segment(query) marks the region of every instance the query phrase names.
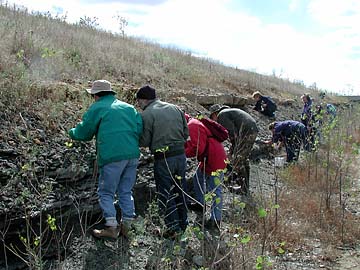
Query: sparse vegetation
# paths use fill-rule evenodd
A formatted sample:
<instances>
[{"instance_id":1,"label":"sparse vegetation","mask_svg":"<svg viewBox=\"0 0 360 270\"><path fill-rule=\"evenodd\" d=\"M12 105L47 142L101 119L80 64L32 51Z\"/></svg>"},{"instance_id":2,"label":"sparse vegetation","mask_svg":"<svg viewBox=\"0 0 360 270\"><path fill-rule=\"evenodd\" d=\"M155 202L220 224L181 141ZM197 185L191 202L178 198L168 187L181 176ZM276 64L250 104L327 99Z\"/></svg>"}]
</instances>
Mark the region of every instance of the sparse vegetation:
<instances>
[{"instance_id":1,"label":"sparse vegetation","mask_svg":"<svg viewBox=\"0 0 360 270\"><path fill-rule=\"evenodd\" d=\"M78 24L72 25L66 24L64 17L52 17L48 14L30 14L25 10L20 8L7 6L3 4L0 8L1 23L0 28L2 35L0 58L0 69L3 79L3 87L25 91L31 84L43 81L84 82L98 78L110 78L119 82L140 85L146 82L151 82L158 90L167 90L172 87L181 90L189 90L199 87L215 91L230 89L236 92L249 94L255 89L261 89L265 94L273 92L280 96L289 98L304 92L305 86L300 82L295 83L272 76L261 75L256 73L223 66L219 63L210 59L196 58L191 53L172 48L165 48L149 42L125 36L124 31L120 36L96 29L96 18L83 17ZM118 15L120 26L123 32L127 21Z\"/></svg>"},{"instance_id":2,"label":"sparse vegetation","mask_svg":"<svg viewBox=\"0 0 360 270\"><path fill-rule=\"evenodd\" d=\"M156 44L125 35L126 20L118 14L120 35L98 30L96 18L83 17L76 25L67 24L64 17L53 17L48 14L30 14L25 10L2 3L0 9L0 122L1 126L0 161L0 241L0 264L6 269L11 269L10 256L14 254L22 259L30 269L128 269L141 266L153 269L275 269L289 258L302 255L302 248L309 252L315 243L324 249L320 259L324 264L335 259L337 246L349 248L359 244L360 234L359 212L353 214L350 202L355 198L359 199L357 162L360 146L359 110L357 106L343 107L336 122L324 125L316 151L302 155L299 163L280 169L259 160L266 176L261 180L272 186L266 191L263 185L254 187L254 198L245 198L229 191L227 180L223 183L225 211L223 223L218 234L212 234L204 229L204 214L200 221L191 214L191 224L185 234L174 242L168 241L161 236L163 225L151 193L144 215L135 224L131 239L119 238L116 242L94 241L87 232L100 222L96 195L96 166L93 162L95 149L92 144L69 141L66 132L80 117L92 100L84 92L89 80L104 78L113 82L113 87L121 98L133 104L136 87L149 82L160 91L160 96L188 109L203 107L183 97L183 93L202 93L209 94L224 93L247 96L256 90L275 96L281 100L292 99L306 92L319 95L316 84L308 90L301 81L295 82L234 68L226 67L213 60L194 57L191 53L172 48L165 48ZM143 149L141 175L143 183L152 178L146 167L152 158ZM252 174L252 182L260 181L260 174L256 169ZM211 204L213 194L204 194L206 203ZM283 117L296 114L296 107L290 112ZM334 96L328 97L339 102L343 101ZM143 191L136 200L146 196ZM289 110L285 101L282 109ZM15 237L9 233L18 231Z\"/></svg>"}]
</instances>

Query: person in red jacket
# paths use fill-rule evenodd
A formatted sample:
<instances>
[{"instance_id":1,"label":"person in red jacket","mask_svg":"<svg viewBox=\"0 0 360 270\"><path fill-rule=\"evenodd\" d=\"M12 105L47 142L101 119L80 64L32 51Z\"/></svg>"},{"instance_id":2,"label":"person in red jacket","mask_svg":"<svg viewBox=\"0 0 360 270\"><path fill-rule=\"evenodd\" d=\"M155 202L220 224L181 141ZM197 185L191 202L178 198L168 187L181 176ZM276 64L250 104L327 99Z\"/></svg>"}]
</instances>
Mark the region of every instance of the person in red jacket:
<instances>
[{"instance_id":1,"label":"person in red jacket","mask_svg":"<svg viewBox=\"0 0 360 270\"><path fill-rule=\"evenodd\" d=\"M210 220L206 221L205 227L209 229L219 228L221 220L222 198L222 189L221 184L223 181L227 157L226 152L222 143L213 138L210 131L202 122L195 118L192 118L188 115L186 115L188 126L190 139L185 144L185 151L186 157L196 157L199 162L198 168L193 178L193 183L195 195L195 199L201 204L201 209L204 205L204 197L206 193L213 192L215 195L212 201Z\"/></svg>"}]
</instances>

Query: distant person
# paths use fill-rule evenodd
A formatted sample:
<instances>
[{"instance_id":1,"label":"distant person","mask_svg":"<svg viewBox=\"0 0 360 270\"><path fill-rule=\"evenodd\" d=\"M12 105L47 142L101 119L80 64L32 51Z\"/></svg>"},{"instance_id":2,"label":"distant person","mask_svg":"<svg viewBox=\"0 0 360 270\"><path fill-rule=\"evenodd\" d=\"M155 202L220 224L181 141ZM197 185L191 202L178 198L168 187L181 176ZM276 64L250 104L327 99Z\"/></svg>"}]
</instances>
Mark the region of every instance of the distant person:
<instances>
[{"instance_id":1,"label":"distant person","mask_svg":"<svg viewBox=\"0 0 360 270\"><path fill-rule=\"evenodd\" d=\"M307 137L306 141L305 150L310 151L314 149L315 147L316 129L314 125L313 126L314 120L314 114L312 108L312 102L313 102L311 97L310 94L303 94L301 97L302 100L304 105L303 104L303 109L301 115L301 121L305 126L307 130Z\"/></svg>"},{"instance_id":2,"label":"distant person","mask_svg":"<svg viewBox=\"0 0 360 270\"><path fill-rule=\"evenodd\" d=\"M324 141L323 140L322 134L323 130L329 127L333 128L334 126L332 125L336 117L336 107L332 104L329 103L325 105L321 104L320 104L315 107L316 108L313 114L313 116L312 131L315 132L315 146L316 146Z\"/></svg>"},{"instance_id":3,"label":"distant person","mask_svg":"<svg viewBox=\"0 0 360 270\"><path fill-rule=\"evenodd\" d=\"M270 117L274 117L275 116L274 113L276 111L277 107L275 103L270 96L264 96L259 92L257 91L253 93L253 97L256 102L255 106L253 109L265 115Z\"/></svg>"},{"instance_id":4,"label":"distant person","mask_svg":"<svg viewBox=\"0 0 360 270\"><path fill-rule=\"evenodd\" d=\"M140 145L144 147L149 147L155 158L154 167L154 174L156 187L158 195L158 202L160 213L164 218L167 229L162 235L167 238L174 238L184 232L188 224L186 202L184 191L186 188L185 172L186 168L185 143L189 135L187 124L184 113L175 105L161 101L156 98L156 92L154 88L147 85L138 90L136 94L136 98L139 105L143 111L142 115L144 127L142 135L140 139Z\"/></svg>"},{"instance_id":5,"label":"distant person","mask_svg":"<svg viewBox=\"0 0 360 270\"><path fill-rule=\"evenodd\" d=\"M193 177L193 184L195 195L195 199L202 204L201 205L196 203L190 204L189 208L193 210L202 210L205 203L204 196L209 192L213 193L211 210L210 213L210 220L207 220L205 224L205 228L210 229L219 228L222 218L222 207L223 203L222 194L222 189L221 185L224 178L224 170L227 166L226 162L227 158L226 152L222 143L212 136L211 131L199 120L186 115L188 123L190 138L185 145L185 152L187 157L196 157L199 162L199 166Z\"/></svg>"},{"instance_id":6,"label":"distant person","mask_svg":"<svg viewBox=\"0 0 360 270\"><path fill-rule=\"evenodd\" d=\"M315 146L312 147L316 149L314 150L316 150L318 143L319 145L322 141L322 136L321 131L323 127L325 118L326 116L326 112L322 104L317 104L319 105L316 105L312 115L312 132L316 133L315 134L314 143L315 141Z\"/></svg>"},{"instance_id":7,"label":"distant person","mask_svg":"<svg viewBox=\"0 0 360 270\"><path fill-rule=\"evenodd\" d=\"M330 123L336 118L337 112L336 108L333 104L327 103L325 106L321 104L317 105L314 113L315 117L314 118L316 122L318 120L316 119L321 119L321 122L325 120L327 120L328 123Z\"/></svg>"},{"instance_id":8,"label":"distant person","mask_svg":"<svg viewBox=\"0 0 360 270\"><path fill-rule=\"evenodd\" d=\"M303 104L303 109L301 115L301 121L308 129L311 127L312 113L312 99L310 95L311 94L305 94L301 96L301 97Z\"/></svg>"},{"instance_id":9,"label":"distant person","mask_svg":"<svg viewBox=\"0 0 360 270\"><path fill-rule=\"evenodd\" d=\"M117 192L119 205L122 213L122 222L123 226L129 226L135 217L135 212L134 201L132 195L132 191L136 178L136 171L140 154L139 147L139 138L142 132L143 125L141 116L132 105L128 104L117 99L110 83L105 80L98 80L93 82L91 89L85 89L91 94L95 101L89 108L83 116L82 121L74 128L69 131L70 137L75 140L86 141L90 141L95 135L96 139L97 160L100 171L98 189L99 203L102 210L106 228L101 230L94 229L92 234L96 237L117 238L120 231L116 217L116 211L114 205L114 197Z\"/></svg>"},{"instance_id":10,"label":"distant person","mask_svg":"<svg viewBox=\"0 0 360 270\"><path fill-rule=\"evenodd\" d=\"M236 108L230 108L230 107L218 104L214 104L209 109L211 119L218 122L228 130L231 143L230 153L232 157L232 165L234 170L241 179L241 187L240 192L245 195L249 195L250 169L250 165L249 158L259 130L253 117L243 110Z\"/></svg>"},{"instance_id":11,"label":"distant person","mask_svg":"<svg viewBox=\"0 0 360 270\"><path fill-rule=\"evenodd\" d=\"M337 110L336 107L332 104L328 103L327 105L326 103L326 112L328 120L329 123L334 122L332 121L336 118L337 114Z\"/></svg>"},{"instance_id":12,"label":"distant person","mask_svg":"<svg viewBox=\"0 0 360 270\"><path fill-rule=\"evenodd\" d=\"M286 150L287 157L286 161L289 163L298 160L301 147L301 145L306 143L306 139L307 131L305 126L301 122L291 120L279 121L269 124L269 129L272 133L272 140L266 143L274 143L272 144L280 143L280 146L284 145Z\"/></svg>"}]
</instances>

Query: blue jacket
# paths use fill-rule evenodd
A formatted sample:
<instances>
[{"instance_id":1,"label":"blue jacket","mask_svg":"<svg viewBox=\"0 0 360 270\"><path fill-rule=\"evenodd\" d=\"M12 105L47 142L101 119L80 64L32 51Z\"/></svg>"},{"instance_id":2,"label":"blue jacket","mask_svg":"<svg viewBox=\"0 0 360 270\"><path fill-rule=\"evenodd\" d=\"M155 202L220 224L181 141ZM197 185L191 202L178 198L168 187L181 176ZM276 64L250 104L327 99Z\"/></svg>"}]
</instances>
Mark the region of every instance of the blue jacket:
<instances>
[{"instance_id":1,"label":"blue jacket","mask_svg":"<svg viewBox=\"0 0 360 270\"><path fill-rule=\"evenodd\" d=\"M301 137L303 137L306 131L306 129L304 125L300 122L292 120L285 120L287 121L275 122L274 129L273 137L272 139L273 143L277 143L279 141L285 142L288 139L296 135L301 135Z\"/></svg>"},{"instance_id":2,"label":"blue jacket","mask_svg":"<svg viewBox=\"0 0 360 270\"><path fill-rule=\"evenodd\" d=\"M304 104L303 110L301 116L301 121L306 127L311 126L311 121L313 116L312 109L312 101L309 101Z\"/></svg>"},{"instance_id":3,"label":"blue jacket","mask_svg":"<svg viewBox=\"0 0 360 270\"><path fill-rule=\"evenodd\" d=\"M271 98L272 97L262 96L261 96L259 100L256 102L254 110L255 109L257 111L262 111L262 104L265 104L266 106L265 108L270 112L275 112L277 108L276 104L275 103Z\"/></svg>"}]
</instances>

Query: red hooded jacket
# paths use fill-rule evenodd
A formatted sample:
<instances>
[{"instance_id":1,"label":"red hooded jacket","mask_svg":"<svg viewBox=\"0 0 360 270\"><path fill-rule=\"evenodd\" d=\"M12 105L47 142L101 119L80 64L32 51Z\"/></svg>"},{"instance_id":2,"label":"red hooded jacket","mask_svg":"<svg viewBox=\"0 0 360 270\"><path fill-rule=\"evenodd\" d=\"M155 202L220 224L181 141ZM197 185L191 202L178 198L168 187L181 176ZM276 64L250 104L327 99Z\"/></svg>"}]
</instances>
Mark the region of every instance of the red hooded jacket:
<instances>
[{"instance_id":1,"label":"red hooded jacket","mask_svg":"<svg viewBox=\"0 0 360 270\"><path fill-rule=\"evenodd\" d=\"M220 142L215 139L211 137L211 133L198 119L190 118L188 122L188 126L190 138L185 144L185 151L186 157L196 157L200 163L200 168L203 169L204 167L204 161L202 158L207 150L208 153L205 166L205 172L207 175L211 175L211 172L214 172L219 169L225 169L226 165L225 161L227 157L224 147Z\"/></svg>"}]
</instances>

